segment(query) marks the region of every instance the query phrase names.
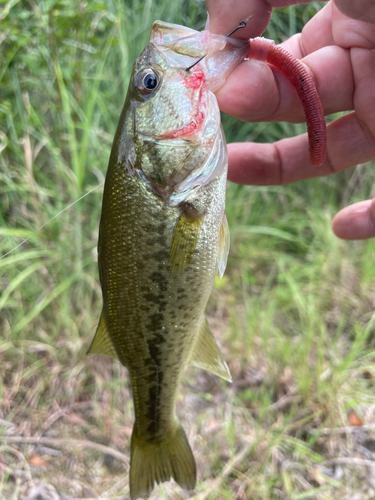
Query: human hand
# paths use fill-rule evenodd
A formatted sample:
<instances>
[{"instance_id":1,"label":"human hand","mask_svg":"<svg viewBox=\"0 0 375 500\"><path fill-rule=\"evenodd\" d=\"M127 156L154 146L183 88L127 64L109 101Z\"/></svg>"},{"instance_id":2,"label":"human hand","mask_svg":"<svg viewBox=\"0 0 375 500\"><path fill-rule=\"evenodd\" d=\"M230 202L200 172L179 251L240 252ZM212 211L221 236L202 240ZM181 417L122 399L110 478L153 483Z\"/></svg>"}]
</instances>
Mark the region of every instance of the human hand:
<instances>
[{"instance_id":1,"label":"human hand","mask_svg":"<svg viewBox=\"0 0 375 500\"><path fill-rule=\"evenodd\" d=\"M273 144L241 143L228 145L229 165L228 179L242 184L265 185L285 184L304 179L331 174L375 158L375 6L373 0L330 0L325 7L308 22L300 34L295 35L281 45L304 63L315 82L325 113L354 110L331 123L327 128L328 144L326 160L321 167L312 167L309 158L306 135L284 139ZM245 121L279 121L300 122L304 120L303 111L294 90L280 74L264 64L254 60L244 62L232 72L226 83L216 94L221 110ZM298 3L294 0L239 0L232 2L225 0L207 0L207 6L210 16L210 31L224 35L238 25L240 20L252 15L246 27L236 32L235 36L247 38L258 36L264 31L270 19L272 7L282 7ZM375 201L368 200L348 207L338 213L333 221L333 229L336 235L345 239L363 239L375 236ZM298 2L308 4L310 0Z\"/></svg>"}]
</instances>

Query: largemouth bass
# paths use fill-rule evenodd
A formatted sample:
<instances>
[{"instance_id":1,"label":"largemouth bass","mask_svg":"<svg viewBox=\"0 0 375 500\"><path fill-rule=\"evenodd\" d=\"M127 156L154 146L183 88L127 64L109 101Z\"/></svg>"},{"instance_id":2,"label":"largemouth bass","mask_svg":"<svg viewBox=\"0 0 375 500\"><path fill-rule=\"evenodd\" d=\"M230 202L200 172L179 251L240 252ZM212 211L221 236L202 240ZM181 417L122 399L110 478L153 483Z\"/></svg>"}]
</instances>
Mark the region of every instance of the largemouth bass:
<instances>
[{"instance_id":1,"label":"largemouth bass","mask_svg":"<svg viewBox=\"0 0 375 500\"><path fill-rule=\"evenodd\" d=\"M180 381L186 366L191 363L227 380L231 380L229 371L205 319L204 312L216 273L224 274L229 247L229 231L224 211L227 168L227 154L218 105L214 93L224 82L226 77L249 53L249 42L230 38L157 21L153 24L149 43L135 63L127 95L114 139L105 184L98 246L100 279L103 293L103 309L96 334L89 351L116 357L129 371L134 403L135 421L131 440L130 495L132 499L148 496L155 484L174 478L181 487L193 490L196 479L196 468L194 458L185 434L176 417L175 404Z\"/></svg>"},{"instance_id":2,"label":"largemouth bass","mask_svg":"<svg viewBox=\"0 0 375 500\"><path fill-rule=\"evenodd\" d=\"M181 26L155 22L152 27L150 41L135 63L126 99L114 140L105 183L98 249L100 278L103 295L103 310L97 331L89 352L106 354L119 359L129 372L134 402L135 420L131 443L130 494L132 499L148 496L155 484L173 477L182 488L193 489L196 481L195 461L185 434L176 417L175 403L182 374L189 361L230 381L230 374L205 319L204 313L216 272L224 273L229 246L228 228L224 212L227 165L226 147L217 102L213 93L246 55L248 43L205 32L200 33ZM196 60L205 55L204 60L192 67Z\"/></svg>"}]
</instances>

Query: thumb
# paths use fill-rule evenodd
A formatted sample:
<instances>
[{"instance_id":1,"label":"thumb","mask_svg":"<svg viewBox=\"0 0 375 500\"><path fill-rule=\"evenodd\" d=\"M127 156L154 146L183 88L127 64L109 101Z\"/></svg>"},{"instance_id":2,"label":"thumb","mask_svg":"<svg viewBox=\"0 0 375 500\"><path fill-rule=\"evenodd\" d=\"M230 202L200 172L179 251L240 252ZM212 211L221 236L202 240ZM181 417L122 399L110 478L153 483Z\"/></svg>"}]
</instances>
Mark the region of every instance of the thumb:
<instances>
[{"instance_id":1,"label":"thumb","mask_svg":"<svg viewBox=\"0 0 375 500\"><path fill-rule=\"evenodd\" d=\"M369 200L353 204L345 208L336 214L332 222L332 228L335 235L342 239L351 240L356 240L367 239L375 236L375 197L373 200Z\"/></svg>"}]
</instances>

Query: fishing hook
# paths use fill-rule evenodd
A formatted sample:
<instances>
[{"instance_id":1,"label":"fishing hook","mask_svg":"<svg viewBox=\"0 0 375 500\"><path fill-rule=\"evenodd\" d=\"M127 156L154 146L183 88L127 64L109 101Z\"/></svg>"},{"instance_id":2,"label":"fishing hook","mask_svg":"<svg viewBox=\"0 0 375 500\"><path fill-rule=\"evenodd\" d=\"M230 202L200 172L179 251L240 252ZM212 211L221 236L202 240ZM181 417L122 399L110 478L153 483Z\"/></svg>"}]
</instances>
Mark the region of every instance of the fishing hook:
<instances>
[{"instance_id":1,"label":"fishing hook","mask_svg":"<svg viewBox=\"0 0 375 500\"><path fill-rule=\"evenodd\" d=\"M247 23L247 21L245 20L241 20L238 26L227 35L225 36L229 37L233 34L238 30L246 27Z\"/></svg>"},{"instance_id":2,"label":"fishing hook","mask_svg":"<svg viewBox=\"0 0 375 500\"><path fill-rule=\"evenodd\" d=\"M207 54L205 54L189 67L184 70L187 71L188 71L201 61L204 57L206 57Z\"/></svg>"},{"instance_id":3,"label":"fishing hook","mask_svg":"<svg viewBox=\"0 0 375 500\"><path fill-rule=\"evenodd\" d=\"M227 35L225 36L229 37L233 34L238 30L246 27L247 23L247 20L241 20L238 26ZM185 69L185 71L189 71L191 69L203 59L207 54L205 54L199 59L189 67Z\"/></svg>"}]
</instances>

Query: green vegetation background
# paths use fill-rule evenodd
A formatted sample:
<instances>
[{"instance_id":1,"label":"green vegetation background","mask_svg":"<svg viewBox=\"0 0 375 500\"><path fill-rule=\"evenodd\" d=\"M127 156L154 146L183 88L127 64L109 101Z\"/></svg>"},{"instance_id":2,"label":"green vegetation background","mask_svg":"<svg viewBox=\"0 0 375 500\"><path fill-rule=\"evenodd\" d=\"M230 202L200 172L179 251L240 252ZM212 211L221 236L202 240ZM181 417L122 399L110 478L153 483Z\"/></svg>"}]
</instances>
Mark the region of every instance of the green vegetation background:
<instances>
[{"instance_id":1,"label":"green vegetation background","mask_svg":"<svg viewBox=\"0 0 375 500\"><path fill-rule=\"evenodd\" d=\"M151 23L157 18L203 30L205 22L205 2L198 0L128 0L0 1L0 257L30 235L29 241L0 261L0 498L33 500L49 493L51 498L128 498L127 480L129 445L133 416L126 371L115 362L99 357L84 358L83 353L92 336L102 306L96 263L96 253L102 186L68 209L33 236L35 230L104 180L112 139L125 95L133 62L147 42ZM374 431L375 427L374 368L375 239L367 242L341 242L332 235L331 218L342 206L374 195L370 163L335 176L279 187L228 186L227 212L231 233L231 251L224 280L216 281L208 309L209 323L221 344L235 381L231 386L198 370L189 369L177 408L197 459L199 481L193 495L168 482L154 491L152 498L237 499L366 499L375 497ZM245 140L273 141L305 131L305 125L275 124L245 124L225 115L223 121L228 142ZM313 1L308 5L275 11L266 36L281 41L299 30L324 3Z\"/></svg>"}]
</instances>

